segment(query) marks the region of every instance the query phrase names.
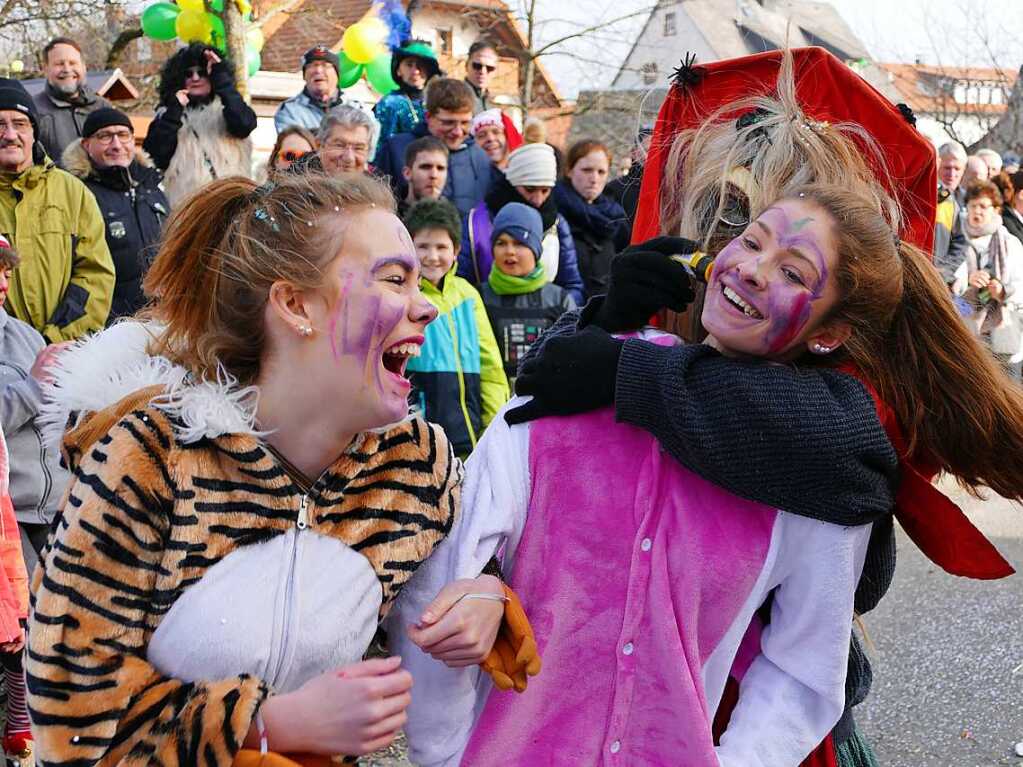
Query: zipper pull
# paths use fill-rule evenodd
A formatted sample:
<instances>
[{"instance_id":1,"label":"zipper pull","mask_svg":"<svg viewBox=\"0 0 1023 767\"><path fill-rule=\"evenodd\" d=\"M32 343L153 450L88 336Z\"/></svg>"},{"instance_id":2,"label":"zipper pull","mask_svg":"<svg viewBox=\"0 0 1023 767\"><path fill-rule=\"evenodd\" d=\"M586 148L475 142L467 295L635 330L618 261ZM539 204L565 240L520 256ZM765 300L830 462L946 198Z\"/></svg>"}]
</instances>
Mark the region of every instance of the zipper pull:
<instances>
[{"instance_id":1,"label":"zipper pull","mask_svg":"<svg viewBox=\"0 0 1023 767\"><path fill-rule=\"evenodd\" d=\"M297 522L297 526L299 530L303 530L307 528L308 524L308 495L303 495L301 499Z\"/></svg>"}]
</instances>

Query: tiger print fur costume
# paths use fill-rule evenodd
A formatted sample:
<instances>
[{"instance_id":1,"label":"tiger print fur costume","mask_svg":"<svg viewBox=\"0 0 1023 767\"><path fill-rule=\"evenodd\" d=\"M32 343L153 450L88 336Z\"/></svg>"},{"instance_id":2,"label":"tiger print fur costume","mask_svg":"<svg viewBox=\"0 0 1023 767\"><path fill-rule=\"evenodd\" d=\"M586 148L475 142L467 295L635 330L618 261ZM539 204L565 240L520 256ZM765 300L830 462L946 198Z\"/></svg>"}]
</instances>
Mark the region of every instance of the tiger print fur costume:
<instances>
[{"instance_id":1,"label":"tiger print fur costume","mask_svg":"<svg viewBox=\"0 0 1023 767\"><path fill-rule=\"evenodd\" d=\"M255 713L270 691L288 692L322 671L361 660L380 622L388 617L403 586L450 531L455 520L462 469L440 428L414 418L376 433L364 433L303 493L255 431L251 394L223 383L191 383L182 369L145 353L149 330L137 323L123 323L64 353L51 395L49 420L63 426L73 410L79 414L63 443L74 479L33 583L33 607L26 671L39 765L231 765Z\"/></svg>"}]
</instances>

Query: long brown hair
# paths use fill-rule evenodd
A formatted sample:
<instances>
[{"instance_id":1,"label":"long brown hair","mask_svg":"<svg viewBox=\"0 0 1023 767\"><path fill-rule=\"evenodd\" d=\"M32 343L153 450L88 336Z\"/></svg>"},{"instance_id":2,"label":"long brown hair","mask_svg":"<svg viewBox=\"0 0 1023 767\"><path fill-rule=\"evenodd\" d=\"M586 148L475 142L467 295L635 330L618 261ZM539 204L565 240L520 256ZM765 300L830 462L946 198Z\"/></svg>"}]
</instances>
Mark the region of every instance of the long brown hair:
<instances>
[{"instance_id":1,"label":"long brown hair","mask_svg":"<svg viewBox=\"0 0 1023 767\"><path fill-rule=\"evenodd\" d=\"M1009 378L993 356L971 332L957 312L947 288L927 254L911 244L897 241L891 220L879 210L871 191L846 184L839 186L806 186L786 196L812 201L833 217L839 264L835 271L840 297L829 319L845 321L852 327L852 336L828 362L852 361L896 415L906 438L906 454L931 460L973 492L985 485L1006 498L1023 499L1023 389Z\"/></svg>"},{"instance_id":2,"label":"long brown hair","mask_svg":"<svg viewBox=\"0 0 1023 767\"><path fill-rule=\"evenodd\" d=\"M172 217L155 260L144 281L145 292L156 301L148 314L165 328L151 351L184 366L197 378L214 379L224 371L245 385L257 378L266 341L263 314L272 283L285 280L307 291L322 285L324 267L337 255L343 232L339 225L344 217L372 206L394 212L394 199L385 185L362 174L299 174L259 187L248 178L232 177L214 181L192 196Z\"/></svg>"}]
</instances>

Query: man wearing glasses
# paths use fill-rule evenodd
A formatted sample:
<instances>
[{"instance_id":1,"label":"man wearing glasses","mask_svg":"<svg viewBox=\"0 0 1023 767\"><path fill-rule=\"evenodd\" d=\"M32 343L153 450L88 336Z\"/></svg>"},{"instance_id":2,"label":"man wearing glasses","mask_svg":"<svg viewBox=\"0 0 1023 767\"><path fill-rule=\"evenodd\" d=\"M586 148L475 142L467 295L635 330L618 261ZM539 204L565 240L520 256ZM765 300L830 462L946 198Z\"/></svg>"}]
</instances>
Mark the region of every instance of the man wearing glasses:
<instances>
[{"instance_id":1,"label":"man wearing glasses","mask_svg":"<svg viewBox=\"0 0 1023 767\"><path fill-rule=\"evenodd\" d=\"M474 95L474 115L486 110L494 106L490 100L489 85L496 72L498 64L498 55L492 43L486 40L478 40L470 46L466 68L466 82L472 90Z\"/></svg>"},{"instance_id":2,"label":"man wearing glasses","mask_svg":"<svg viewBox=\"0 0 1023 767\"><path fill-rule=\"evenodd\" d=\"M426 120L415 127L412 132L396 134L384 143L379 153L378 173L389 176L397 200L407 195L407 184L403 176L406 149L414 140L430 135L440 140L449 151L447 177L442 195L455 205L464 219L475 205L484 198L501 174L493 165L487 155L474 141L470 133L474 95L467 83L451 78L433 78L427 88L425 98Z\"/></svg>"},{"instance_id":3,"label":"man wearing glasses","mask_svg":"<svg viewBox=\"0 0 1023 767\"><path fill-rule=\"evenodd\" d=\"M157 250L162 226L168 214L169 204L162 187L162 177L145 152L136 149L134 129L128 116L114 108L103 108L90 114L84 124L82 138L73 142L64 152L62 166L82 180L96 198L103 215L106 239L114 264L116 279L108 324L119 317L134 315L145 303L142 288L143 277Z\"/></svg>"},{"instance_id":4,"label":"man wearing glasses","mask_svg":"<svg viewBox=\"0 0 1023 767\"><path fill-rule=\"evenodd\" d=\"M103 328L109 314L115 279L113 263L104 236L103 218L95 199L80 180L55 166L37 141L37 117L32 100L19 81L0 77L0 231L13 246L21 261L13 273L4 307L8 313L34 327L50 343L68 341Z\"/></svg>"}]
</instances>

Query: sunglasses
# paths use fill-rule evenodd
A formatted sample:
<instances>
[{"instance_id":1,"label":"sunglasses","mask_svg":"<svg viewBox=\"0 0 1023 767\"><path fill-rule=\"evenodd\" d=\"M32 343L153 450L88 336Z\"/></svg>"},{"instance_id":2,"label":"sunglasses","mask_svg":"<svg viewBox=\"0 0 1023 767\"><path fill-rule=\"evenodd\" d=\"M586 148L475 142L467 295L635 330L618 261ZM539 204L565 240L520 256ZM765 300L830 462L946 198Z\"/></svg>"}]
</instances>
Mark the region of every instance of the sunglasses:
<instances>
[{"instance_id":1,"label":"sunglasses","mask_svg":"<svg viewBox=\"0 0 1023 767\"><path fill-rule=\"evenodd\" d=\"M478 72L486 71L487 73L491 73L495 72L497 68L496 65L488 65L478 61L474 61L472 64L473 69Z\"/></svg>"},{"instance_id":2,"label":"sunglasses","mask_svg":"<svg viewBox=\"0 0 1023 767\"><path fill-rule=\"evenodd\" d=\"M193 76L201 78L207 77L207 73L205 67L193 66L185 70L185 79L187 80L192 78Z\"/></svg>"},{"instance_id":3,"label":"sunglasses","mask_svg":"<svg viewBox=\"0 0 1023 767\"><path fill-rule=\"evenodd\" d=\"M290 163L295 162L305 156L308 152L301 150L286 150L279 155L284 160Z\"/></svg>"}]
</instances>

